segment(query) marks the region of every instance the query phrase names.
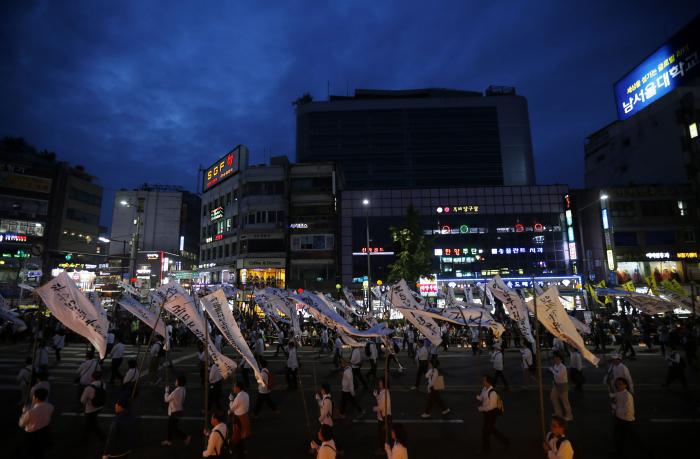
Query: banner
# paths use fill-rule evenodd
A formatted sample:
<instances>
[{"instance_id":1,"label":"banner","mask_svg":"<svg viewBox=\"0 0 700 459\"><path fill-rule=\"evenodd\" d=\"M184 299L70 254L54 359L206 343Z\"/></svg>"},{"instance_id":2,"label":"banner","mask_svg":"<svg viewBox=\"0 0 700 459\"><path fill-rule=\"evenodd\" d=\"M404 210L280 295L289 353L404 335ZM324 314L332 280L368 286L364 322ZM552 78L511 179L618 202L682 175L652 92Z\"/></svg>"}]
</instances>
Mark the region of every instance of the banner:
<instances>
[{"instance_id":1,"label":"banner","mask_svg":"<svg viewBox=\"0 0 700 459\"><path fill-rule=\"evenodd\" d=\"M163 307L172 314L179 320L203 343L207 346L209 356L217 366L224 379L227 379L235 370L237 366L235 362L218 351L210 339L206 340L205 325L205 320L197 311L194 301L182 288L179 284L171 282L160 287L155 291L156 295L164 300Z\"/></svg>"},{"instance_id":2,"label":"banner","mask_svg":"<svg viewBox=\"0 0 700 459\"><path fill-rule=\"evenodd\" d=\"M152 329L158 334L164 338L164 349L169 351L170 339L163 318L158 319L160 311L154 312L148 309L142 304L131 297L127 296L123 296L118 302L118 304Z\"/></svg>"},{"instance_id":3,"label":"banner","mask_svg":"<svg viewBox=\"0 0 700 459\"><path fill-rule=\"evenodd\" d=\"M486 285L487 290L492 292L493 295L501 301L508 312L510 319L516 323L521 334L524 338L532 344L536 343L531 331L528 313L522 297L514 290L508 287L503 281L499 275L495 275Z\"/></svg>"},{"instance_id":4,"label":"banner","mask_svg":"<svg viewBox=\"0 0 700 459\"><path fill-rule=\"evenodd\" d=\"M387 328L386 323L379 324L367 330L359 330L352 326L336 312L329 307L324 302L318 295L305 291L302 295L292 294L291 297L308 306L307 311L319 322L331 330L341 330L349 335L364 338L368 338L385 336L393 333L393 330Z\"/></svg>"},{"instance_id":5,"label":"banner","mask_svg":"<svg viewBox=\"0 0 700 459\"><path fill-rule=\"evenodd\" d=\"M420 312L424 309L415 299L410 289L403 279L391 287L390 292L390 304L396 309L428 339L436 346L440 345L442 339L439 327L432 318L417 314L416 311Z\"/></svg>"},{"instance_id":6,"label":"banner","mask_svg":"<svg viewBox=\"0 0 700 459\"><path fill-rule=\"evenodd\" d=\"M108 329L108 324L104 310L100 311L76 286L74 281L64 271L61 274L36 290L50 311L64 326L87 339L97 350L102 360L106 357L106 337Z\"/></svg>"},{"instance_id":7,"label":"banner","mask_svg":"<svg viewBox=\"0 0 700 459\"><path fill-rule=\"evenodd\" d=\"M264 381L261 376L259 367L244 337L243 336L228 304L226 294L223 289L219 289L209 295L202 297L200 301L212 320L229 344L241 355L254 371L258 384L264 385Z\"/></svg>"},{"instance_id":8,"label":"banner","mask_svg":"<svg viewBox=\"0 0 700 459\"><path fill-rule=\"evenodd\" d=\"M527 303L528 308L534 313L534 305L533 301L535 301L538 309L536 316L546 329L556 337L562 341L578 349L581 353L583 357L597 367L600 360L587 349L583 340L575 326L570 319L559 299L559 293L556 286L552 286L544 292L541 296L537 296L534 300Z\"/></svg>"}]
</instances>

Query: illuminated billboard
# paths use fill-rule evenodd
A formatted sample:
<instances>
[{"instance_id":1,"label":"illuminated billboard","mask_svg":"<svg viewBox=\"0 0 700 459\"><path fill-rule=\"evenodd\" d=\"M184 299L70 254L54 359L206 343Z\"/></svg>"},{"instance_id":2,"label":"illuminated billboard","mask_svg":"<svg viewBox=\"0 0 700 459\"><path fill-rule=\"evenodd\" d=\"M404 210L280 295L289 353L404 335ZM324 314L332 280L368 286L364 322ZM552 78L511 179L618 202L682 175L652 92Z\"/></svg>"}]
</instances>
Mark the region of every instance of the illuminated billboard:
<instances>
[{"instance_id":1,"label":"illuminated billboard","mask_svg":"<svg viewBox=\"0 0 700 459\"><path fill-rule=\"evenodd\" d=\"M621 121L627 119L673 90L699 75L700 27L700 15L691 22L630 72L614 84L614 91L618 116Z\"/></svg>"},{"instance_id":2,"label":"illuminated billboard","mask_svg":"<svg viewBox=\"0 0 700 459\"><path fill-rule=\"evenodd\" d=\"M240 167L241 147L239 146L232 150L204 171L203 182L203 192L205 192L222 182L222 181L240 171Z\"/></svg>"}]
</instances>

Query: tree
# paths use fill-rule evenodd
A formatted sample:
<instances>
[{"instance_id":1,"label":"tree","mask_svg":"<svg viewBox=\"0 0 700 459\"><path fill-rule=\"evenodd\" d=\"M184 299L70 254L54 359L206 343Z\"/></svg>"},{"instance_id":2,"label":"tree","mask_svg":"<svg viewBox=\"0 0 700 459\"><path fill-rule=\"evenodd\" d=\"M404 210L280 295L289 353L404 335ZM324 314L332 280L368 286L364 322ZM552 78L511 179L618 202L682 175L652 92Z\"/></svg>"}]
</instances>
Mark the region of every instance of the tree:
<instances>
[{"instance_id":1,"label":"tree","mask_svg":"<svg viewBox=\"0 0 700 459\"><path fill-rule=\"evenodd\" d=\"M404 278L410 287L413 287L420 277L427 277L431 276L430 241L423 233L418 212L412 205L407 208L405 224L400 228L391 227L392 238L395 246L396 261L389 266L390 270L388 280L392 283Z\"/></svg>"}]
</instances>

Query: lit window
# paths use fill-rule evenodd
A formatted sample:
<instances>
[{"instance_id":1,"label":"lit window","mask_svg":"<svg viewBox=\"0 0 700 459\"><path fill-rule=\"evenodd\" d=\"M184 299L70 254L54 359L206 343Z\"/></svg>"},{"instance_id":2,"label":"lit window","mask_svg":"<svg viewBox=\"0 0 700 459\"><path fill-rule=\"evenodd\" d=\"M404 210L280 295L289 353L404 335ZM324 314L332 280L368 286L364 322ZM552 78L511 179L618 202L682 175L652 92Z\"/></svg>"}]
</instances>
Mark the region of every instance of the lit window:
<instances>
[{"instance_id":1,"label":"lit window","mask_svg":"<svg viewBox=\"0 0 700 459\"><path fill-rule=\"evenodd\" d=\"M693 123L689 125L689 128L690 138L693 139L697 137L698 137L698 130L697 123Z\"/></svg>"}]
</instances>

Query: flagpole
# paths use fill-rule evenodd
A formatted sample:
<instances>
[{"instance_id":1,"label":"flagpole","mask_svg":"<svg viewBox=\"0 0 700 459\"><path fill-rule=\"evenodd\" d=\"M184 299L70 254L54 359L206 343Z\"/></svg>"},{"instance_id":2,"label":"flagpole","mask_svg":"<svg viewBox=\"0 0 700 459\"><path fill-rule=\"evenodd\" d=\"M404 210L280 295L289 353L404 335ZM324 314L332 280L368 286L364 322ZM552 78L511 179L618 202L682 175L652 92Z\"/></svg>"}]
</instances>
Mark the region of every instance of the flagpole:
<instances>
[{"instance_id":1,"label":"flagpole","mask_svg":"<svg viewBox=\"0 0 700 459\"><path fill-rule=\"evenodd\" d=\"M145 349L145 353L148 353L152 344L153 338L156 332L156 329L161 318L164 310L164 303L165 302L161 303L158 315L152 329L147 346ZM140 380L144 362L146 356L144 355L141 360L139 364L139 368L136 377L130 398L134 400L138 384ZM138 351L137 353L137 361L138 359ZM158 371L156 368L156 372Z\"/></svg>"},{"instance_id":2,"label":"flagpole","mask_svg":"<svg viewBox=\"0 0 700 459\"><path fill-rule=\"evenodd\" d=\"M537 377L539 397L539 407L540 423L542 438L544 439L546 434L544 416L544 400L542 378L540 339L540 334L539 332L540 328L538 318L537 295L534 288L534 276L532 277L533 287L533 305L535 321L536 343L536 353Z\"/></svg>"}]
</instances>

